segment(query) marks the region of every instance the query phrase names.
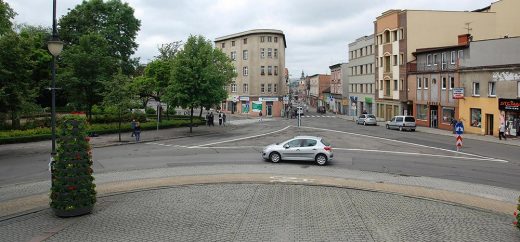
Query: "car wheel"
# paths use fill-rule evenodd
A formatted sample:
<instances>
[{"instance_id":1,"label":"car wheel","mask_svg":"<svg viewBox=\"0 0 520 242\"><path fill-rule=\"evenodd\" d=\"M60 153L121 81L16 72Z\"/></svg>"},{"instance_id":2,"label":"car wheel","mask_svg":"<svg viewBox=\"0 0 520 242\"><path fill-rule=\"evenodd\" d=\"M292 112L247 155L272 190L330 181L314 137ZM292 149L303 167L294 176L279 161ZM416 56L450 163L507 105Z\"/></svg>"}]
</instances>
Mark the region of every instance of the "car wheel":
<instances>
[{"instance_id":1,"label":"car wheel","mask_svg":"<svg viewBox=\"0 0 520 242\"><path fill-rule=\"evenodd\" d=\"M399 128L399 131L403 131L403 127L401 125Z\"/></svg>"},{"instance_id":2,"label":"car wheel","mask_svg":"<svg viewBox=\"0 0 520 242\"><path fill-rule=\"evenodd\" d=\"M415 129L411 129L412 132L415 132Z\"/></svg>"},{"instance_id":3,"label":"car wheel","mask_svg":"<svg viewBox=\"0 0 520 242\"><path fill-rule=\"evenodd\" d=\"M386 129L390 129L388 124L386 124Z\"/></svg>"},{"instance_id":4,"label":"car wheel","mask_svg":"<svg viewBox=\"0 0 520 242\"><path fill-rule=\"evenodd\" d=\"M281 159L280 154L276 152L272 152L269 157L271 162L276 163L278 163Z\"/></svg>"},{"instance_id":5,"label":"car wheel","mask_svg":"<svg viewBox=\"0 0 520 242\"><path fill-rule=\"evenodd\" d=\"M318 154L317 156L316 154L315 160L317 164L321 166L326 165L327 161L327 156L323 154Z\"/></svg>"}]
</instances>

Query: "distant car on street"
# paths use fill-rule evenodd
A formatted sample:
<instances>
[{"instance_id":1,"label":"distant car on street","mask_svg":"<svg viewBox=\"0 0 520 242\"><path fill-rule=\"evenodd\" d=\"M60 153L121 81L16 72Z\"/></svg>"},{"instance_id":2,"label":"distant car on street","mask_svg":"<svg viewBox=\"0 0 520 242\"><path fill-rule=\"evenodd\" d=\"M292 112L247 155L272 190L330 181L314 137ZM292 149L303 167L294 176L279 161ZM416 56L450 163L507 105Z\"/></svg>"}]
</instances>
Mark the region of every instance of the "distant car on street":
<instances>
[{"instance_id":1,"label":"distant car on street","mask_svg":"<svg viewBox=\"0 0 520 242\"><path fill-rule=\"evenodd\" d=\"M328 161L332 160L333 154L331 144L327 142L321 137L309 136L297 136L293 138L280 143L272 144L265 147L262 152L263 159L269 160L274 163L278 163L282 160L290 160L315 161L319 165L326 165Z\"/></svg>"},{"instance_id":2,"label":"distant car on street","mask_svg":"<svg viewBox=\"0 0 520 242\"><path fill-rule=\"evenodd\" d=\"M415 118L412 116L395 116L389 121L387 121L386 126L387 129L397 129L400 131L407 130L411 131L415 131L416 129L416 125Z\"/></svg>"},{"instance_id":3,"label":"distant car on street","mask_svg":"<svg viewBox=\"0 0 520 242\"><path fill-rule=\"evenodd\" d=\"M377 125L377 121L375 116L372 114L363 114L359 116L356 121L357 124L362 124L366 126L367 125Z\"/></svg>"}]
</instances>

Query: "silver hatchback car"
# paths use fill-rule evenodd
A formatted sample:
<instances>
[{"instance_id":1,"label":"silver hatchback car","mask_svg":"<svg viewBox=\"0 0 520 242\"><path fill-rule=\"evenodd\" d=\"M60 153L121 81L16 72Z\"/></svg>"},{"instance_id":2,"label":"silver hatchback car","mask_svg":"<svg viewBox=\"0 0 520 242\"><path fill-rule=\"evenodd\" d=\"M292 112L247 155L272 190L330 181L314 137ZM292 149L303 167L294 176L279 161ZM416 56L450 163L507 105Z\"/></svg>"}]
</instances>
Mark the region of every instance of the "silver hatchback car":
<instances>
[{"instance_id":1,"label":"silver hatchback car","mask_svg":"<svg viewBox=\"0 0 520 242\"><path fill-rule=\"evenodd\" d=\"M263 149L262 156L264 159L269 160L274 163L278 163L282 160L298 160L315 161L319 165L324 165L333 158L333 153L331 145L322 138L321 137L307 136L297 136L292 139L279 143L269 145Z\"/></svg>"},{"instance_id":2,"label":"silver hatchback car","mask_svg":"<svg viewBox=\"0 0 520 242\"><path fill-rule=\"evenodd\" d=\"M367 125L377 125L377 121L375 116L372 114L361 114L356 121L357 124L362 124L366 126Z\"/></svg>"}]
</instances>

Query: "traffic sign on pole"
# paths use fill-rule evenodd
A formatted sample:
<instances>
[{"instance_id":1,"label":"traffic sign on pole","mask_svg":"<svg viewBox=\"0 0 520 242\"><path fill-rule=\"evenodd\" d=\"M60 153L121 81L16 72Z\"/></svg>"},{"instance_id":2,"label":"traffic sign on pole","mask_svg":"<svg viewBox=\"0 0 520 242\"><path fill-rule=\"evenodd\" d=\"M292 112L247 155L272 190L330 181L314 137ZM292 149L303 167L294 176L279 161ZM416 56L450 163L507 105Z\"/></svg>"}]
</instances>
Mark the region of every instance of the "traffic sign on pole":
<instances>
[{"instance_id":1,"label":"traffic sign on pole","mask_svg":"<svg viewBox=\"0 0 520 242\"><path fill-rule=\"evenodd\" d=\"M457 135L456 140L456 145L457 151L460 151L461 147L462 147L463 141L462 135Z\"/></svg>"}]
</instances>

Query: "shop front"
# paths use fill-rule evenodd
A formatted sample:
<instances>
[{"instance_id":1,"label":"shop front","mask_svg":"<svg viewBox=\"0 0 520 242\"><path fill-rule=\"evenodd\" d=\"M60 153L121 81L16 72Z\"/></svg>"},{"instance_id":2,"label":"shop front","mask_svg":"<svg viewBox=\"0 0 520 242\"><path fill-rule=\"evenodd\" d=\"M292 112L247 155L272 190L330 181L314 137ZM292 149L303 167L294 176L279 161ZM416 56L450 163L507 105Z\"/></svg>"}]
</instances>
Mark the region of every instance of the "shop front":
<instances>
[{"instance_id":1,"label":"shop front","mask_svg":"<svg viewBox=\"0 0 520 242\"><path fill-rule=\"evenodd\" d=\"M511 136L520 136L520 99L507 99L499 98L498 104L498 108L501 113L501 119L503 116L506 126L506 135Z\"/></svg>"}]
</instances>

